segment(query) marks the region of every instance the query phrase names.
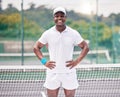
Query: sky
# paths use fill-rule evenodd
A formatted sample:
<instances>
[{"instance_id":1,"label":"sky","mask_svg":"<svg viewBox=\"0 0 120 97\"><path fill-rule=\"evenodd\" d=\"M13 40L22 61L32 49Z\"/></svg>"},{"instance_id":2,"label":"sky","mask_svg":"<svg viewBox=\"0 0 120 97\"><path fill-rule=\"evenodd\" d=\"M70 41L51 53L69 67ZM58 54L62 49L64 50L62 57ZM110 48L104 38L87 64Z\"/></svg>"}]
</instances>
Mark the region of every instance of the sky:
<instances>
[{"instance_id":1,"label":"sky","mask_svg":"<svg viewBox=\"0 0 120 97\"><path fill-rule=\"evenodd\" d=\"M85 14L91 14L92 11L95 15L97 11L98 15L104 14L102 15L107 16L108 16L112 13L116 13L116 14L120 13L120 0L23 0L23 3L24 9L28 9L30 4L30 3L34 3L36 6L34 7L37 7L41 5L45 5L49 8L54 8L58 6L61 6L67 9L68 10L73 10L77 12L79 12ZM13 6L20 10L21 8L21 4L22 0L2 0L2 8L4 9L6 8L8 4L13 4ZM98 7L96 7L97 1L98 3ZM98 9L98 10L95 9L99 8Z\"/></svg>"}]
</instances>

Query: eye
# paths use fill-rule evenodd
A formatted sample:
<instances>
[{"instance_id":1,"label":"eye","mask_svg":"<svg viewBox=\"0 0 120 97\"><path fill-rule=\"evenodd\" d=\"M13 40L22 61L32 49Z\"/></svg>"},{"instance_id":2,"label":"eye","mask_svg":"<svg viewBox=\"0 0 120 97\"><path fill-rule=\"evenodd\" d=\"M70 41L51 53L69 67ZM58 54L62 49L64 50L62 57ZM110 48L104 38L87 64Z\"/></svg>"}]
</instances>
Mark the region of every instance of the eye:
<instances>
[{"instance_id":1,"label":"eye","mask_svg":"<svg viewBox=\"0 0 120 97\"><path fill-rule=\"evenodd\" d=\"M63 18L64 16L65 15L60 16Z\"/></svg>"},{"instance_id":2,"label":"eye","mask_svg":"<svg viewBox=\"0 0 120 97\"><path fill-rule=\"evenodd\" d=\"M56 16L58 15L54 16L57 18L61 17L59 18L64 18L65 16L64 15L60 16Z\"/></svg>"},{"instance_id":3,"label":"eye","mask_svg":"<svg viewBox=\"0 0 120 97\"><path fill-rule=\"evenodd\" d=\"M57 18L60 17L56 15L53 17Z\"/></svg>"}]
</instances>

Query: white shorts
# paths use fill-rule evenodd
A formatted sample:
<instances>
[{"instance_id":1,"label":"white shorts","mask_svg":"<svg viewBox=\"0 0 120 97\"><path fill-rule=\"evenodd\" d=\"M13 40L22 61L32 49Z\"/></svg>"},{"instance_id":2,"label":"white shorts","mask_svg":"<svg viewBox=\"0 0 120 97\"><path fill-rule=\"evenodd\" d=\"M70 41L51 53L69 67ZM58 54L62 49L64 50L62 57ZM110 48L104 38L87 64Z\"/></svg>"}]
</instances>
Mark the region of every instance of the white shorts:
<instances>
[{"instance_id":1,"label":"white shorts","mask_svg":"<svg viewBox=\"0 0 120 97\"><path fill-rule=\"evenodd\" d=\"M56 89L60 87L64 87L62 88L70 90L77 89L79 85L78 83L77 76L78 75L74 72L70 73L54 73L50 74L52 73L48 74L47 73L45 84L44 82L44 87L46 87L48 89L53 89L51 90Z\"/></svg>"}]
</instances>

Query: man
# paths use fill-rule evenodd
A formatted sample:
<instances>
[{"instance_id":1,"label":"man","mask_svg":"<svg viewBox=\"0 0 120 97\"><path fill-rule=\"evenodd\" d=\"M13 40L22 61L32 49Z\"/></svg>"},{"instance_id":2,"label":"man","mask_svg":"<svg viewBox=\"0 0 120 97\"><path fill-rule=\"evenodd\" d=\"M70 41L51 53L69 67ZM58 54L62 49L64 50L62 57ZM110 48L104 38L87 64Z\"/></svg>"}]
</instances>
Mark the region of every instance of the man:
<instances>
[{"instance_id":1,"label":"man","mask_svg":"<svg viewBox=\"0 0 120 97\"><path fill-rule=\"evenodd\" d=\"M59 88L62 87L63 87L65 95L65 97L74 97L75 93L75 91L79 85L78 84L76 72L76 70L75 68L87 54L89 50L87 43L85 42L79 33L75 30L69 27L65 24L67 18L65 9L61 7L58 7L54 9L53 14L55 25L43 33L39 40L35 43L34 50L34 52L41 62L41 63L47 67L46 80L43 86L47 88L47 93L48 97L58 97ZM77 59L73 60L73 56L74 46L79 46L82 50L80 54ZM40 50L43 46L45 46L47 45L49 53L49 60L46 60Z\"/></svg>"}]
</instances>

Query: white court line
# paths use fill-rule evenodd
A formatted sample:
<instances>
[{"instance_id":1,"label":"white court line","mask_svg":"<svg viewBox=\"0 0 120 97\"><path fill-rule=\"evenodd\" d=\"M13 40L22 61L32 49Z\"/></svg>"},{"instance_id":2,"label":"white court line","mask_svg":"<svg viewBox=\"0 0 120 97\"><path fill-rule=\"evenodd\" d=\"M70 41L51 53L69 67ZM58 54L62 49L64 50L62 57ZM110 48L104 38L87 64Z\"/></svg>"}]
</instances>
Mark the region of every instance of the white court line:
<instances>
[{"instance_id":1,"label":"white court line","mask_svg":"<svg viewBox=\"0 0 120 97\"><path fill-rule=\"evenodd\" d=\"M45 93L42 91L41 92L42 97L46 97Z\"/></svg>"}]
</instances>

